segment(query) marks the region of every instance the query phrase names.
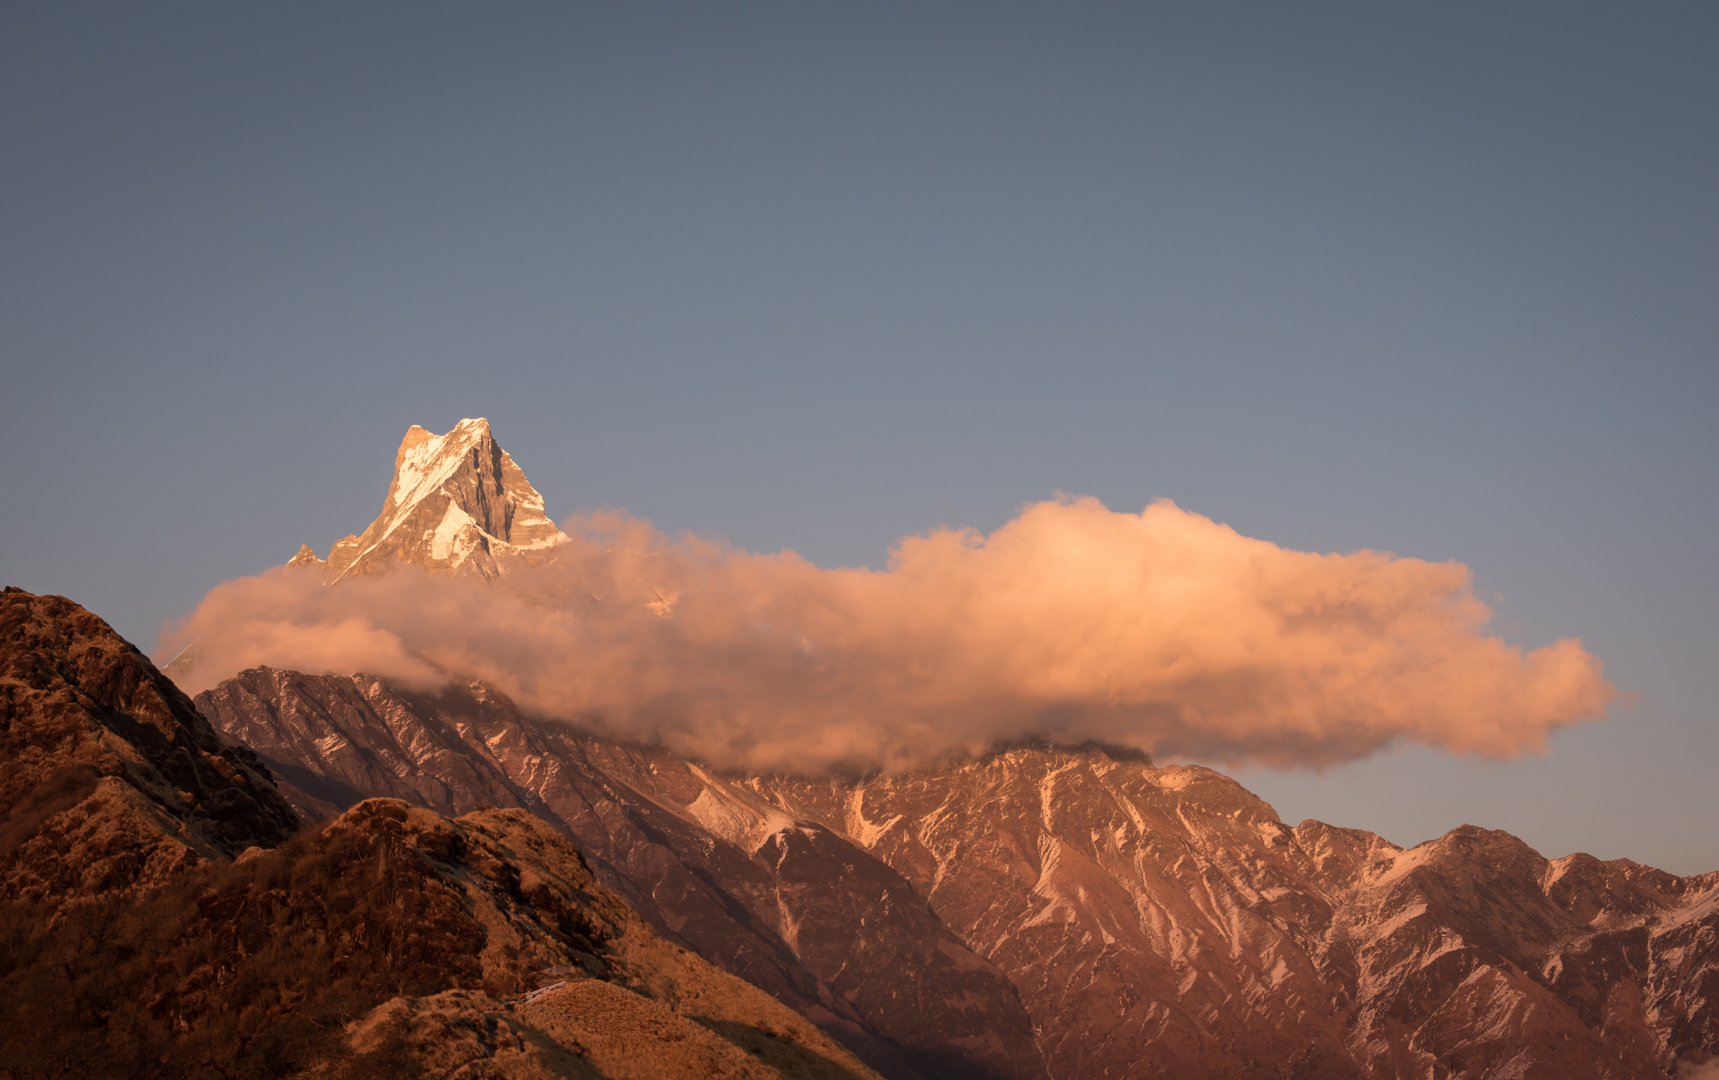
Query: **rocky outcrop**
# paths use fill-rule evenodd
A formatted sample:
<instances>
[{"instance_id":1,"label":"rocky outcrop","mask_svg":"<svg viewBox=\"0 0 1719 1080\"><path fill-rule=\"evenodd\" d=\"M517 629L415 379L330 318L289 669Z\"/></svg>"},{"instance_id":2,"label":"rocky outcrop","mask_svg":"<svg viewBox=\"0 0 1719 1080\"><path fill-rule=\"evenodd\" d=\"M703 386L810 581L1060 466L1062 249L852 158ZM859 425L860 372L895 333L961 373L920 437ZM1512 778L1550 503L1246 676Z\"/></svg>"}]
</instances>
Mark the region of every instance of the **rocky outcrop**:
<instances>
[{"instance_id":1,"label":"rocky outcrop","mask_svg":"<svg viewBox=\"0 0 1719 1080\"><path fill-rule=\"evenodd\" d=\"M506 451L495 442L486 419L465 419L445 435L435 435L416 424L408 430L396 455L395 471L381 512L362 534L337 540L324 560L305 544L287 565L323 572L331 583L344 577L382 573L398 562L438 572L475 573L493 581L516 565L534 563L568 539L544 513L544 501Z\"/></svg>"},{"instance_id":2,"label":"rocky outcrop","mask_svg":"<svg viewBox=\"0 0 1719 1080\"><path fill-rule=\"evenodd\" d=\"M721 776L657 747L617 745L524 716L479 684L414 696L372 679L318 679L259 669L197 700L222 729L251 739L276 771L401 793L427 792L453 806L486 801L530 802L585 847L600 875L670 936L814 1016L808 1001L835 1002L867 1028L897 1041L928 1076L963 1068L1001 1076L1110 1077L1481 1077L1658 1078L1719 1048L1719 874L1680 878L1622 860L1606 863L1581 854L1549 861L1510 835L1467 827L1407 851L1366 832L1306 822L1292 828L1236 782L1203 767L1157 767L1139 753L1028 744L924 774L857 779Z\"/></svg>"},{"instance_id":3,"label":"rocky outcrop","mask_svg":"<svg viewBox=\"0 0 1719 1080\"><path fill-rule=\"evenodd\" d=\"M67 599L6 588L0 599L0 809L0 898L53 899L144 889L205 858L230 858L250 846L278 844L300 827L300 819L270 781L266 770L248 749L225 745L187 696L99 618Z\"/></svg>"}]
</instances>

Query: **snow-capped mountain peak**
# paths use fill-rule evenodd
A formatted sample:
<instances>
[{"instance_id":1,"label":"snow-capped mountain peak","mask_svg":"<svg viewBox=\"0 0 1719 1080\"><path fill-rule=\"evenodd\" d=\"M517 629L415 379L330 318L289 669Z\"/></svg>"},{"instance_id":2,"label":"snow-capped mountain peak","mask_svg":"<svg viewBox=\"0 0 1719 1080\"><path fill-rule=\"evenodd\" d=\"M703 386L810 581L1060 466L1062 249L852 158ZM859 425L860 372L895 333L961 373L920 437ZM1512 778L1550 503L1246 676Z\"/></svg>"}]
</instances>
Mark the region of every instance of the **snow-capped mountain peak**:
<instances>
[{"instance_id":1,"label":"snow-capped mountain peak","mask_svg":"<svg viewBox=\"0 0 1719 1080\"><path fill-rule=\"evenodd\" d=\"M568 539L545 514L544 501L507 452L496 443L486 418L466 419L442 436L415 425L408 429L396 455L395 472L380 514L362 534L337 540L325 560L304 546L288 565L320 568L332 582L346 577L380 572L396 560L447 573L476 573L493 580L518 561L531 562Z\"/></svg>"}]
</instances>

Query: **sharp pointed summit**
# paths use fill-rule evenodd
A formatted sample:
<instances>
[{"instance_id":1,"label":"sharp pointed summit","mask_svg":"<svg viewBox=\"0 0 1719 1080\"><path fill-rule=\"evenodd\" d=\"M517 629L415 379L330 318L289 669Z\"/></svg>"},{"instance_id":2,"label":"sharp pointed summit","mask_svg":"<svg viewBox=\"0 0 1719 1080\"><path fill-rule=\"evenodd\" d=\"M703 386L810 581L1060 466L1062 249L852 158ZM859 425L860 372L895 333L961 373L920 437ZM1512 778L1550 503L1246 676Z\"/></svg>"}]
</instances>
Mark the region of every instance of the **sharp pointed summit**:
<instances>
[{"instance_id":1,"label":"sharp pointed summit","mask_svg":"<svg viewBox=\"0 0 1719 1080\"><path fill-rule=\"evenodd\" d=\"M414 425L407 431L397 453L394 476L380 514L362 534L338 540L323 560L306 544L287 565L322 568L332 583L346 577L384 572L392 562L409 563L432 571L479 574L492 581L518 562L531 564L568 539L545 514L543 499L508 453L495 442L486 418L465 419L443 436Z\"/></svg>"}]
</instances>

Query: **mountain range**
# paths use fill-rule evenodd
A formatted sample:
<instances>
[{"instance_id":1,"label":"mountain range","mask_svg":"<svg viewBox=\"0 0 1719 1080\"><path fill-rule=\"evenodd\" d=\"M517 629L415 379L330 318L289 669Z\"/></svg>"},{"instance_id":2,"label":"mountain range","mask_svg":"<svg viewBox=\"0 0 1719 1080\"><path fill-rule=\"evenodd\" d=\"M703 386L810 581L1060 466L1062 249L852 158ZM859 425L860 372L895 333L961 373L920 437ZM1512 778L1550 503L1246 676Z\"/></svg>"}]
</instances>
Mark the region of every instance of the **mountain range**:
<instances>
[{"instance_id":1,"label":"mountain range","mask_svg":"<svg viewBox=\"0 0 1719 1080\"><path fill-rule=\"evenodd\" d=\"M363 798L386 795L455 815L485 804L525 808L574 839L601 879L664 935L790 1004L887 1074L986 1077L1648 1077L1719 1051L1719 873L1682 879L1623 859L1605 863L1583 854L1549 861L1509 834L1466 826L1407 851L1371 833L1308 821L1292 827L1233 780L1203 767L1157 767L1145 755L1110 747L1024 743L910 775L821 777L725 774L656 745L612 741L555 718L527 716L495 688L459 679L434 692L414 691L375 677L256 668L199 695L197 705L227 738L255 749L305 815L325 818ZM412 429L386 505L364 536L397 536L391 559L452 573L430 518L486 520L467 492L509 491L522 507L543 505L481 421L465 421L439 443ZM408 531L394 523L415 513L425 525Z\"/></svg>"},{"instance_id":2,"label":"mountain range","mask_svg":"<svg viewBox=\"0 0 1719 1080\"><path fill-rule=\"evenodd\" d=\"M483 804L524 807L574 838L600 878L668 937L772 993L890 1073L870 1038L882 1035L921 1076L1656 1077L1713 1047L1719 987L1719 873L1684 879L1624 860L1545 859L1512 835L1467 826L1407 851L1370 833L1308 821L1292 827L1234 781L1203 767L1156 767L1142 755L1101 747L1022 745L924 774L851 778L721 775L657 746L617 744L524 715L480 684L415 695L379 680L253 669L196 699L225 735L252 745L307 814L329 814L361 796L386 794L455 814Z\"/></svg>"},{"instance_id":3,"label":"mountain range","mask_svg":"<svg viewBox=\"0 0 1719 1080\"><path fill-rule=\"evenodd\" d=\"M8 688L6 898L59 910L71 898L166 895L200 872L196 908L208 935L277 949L304 902L294 867L334 865L334 881L389 881L392 916L360 900L376 965L404 972L393 988L347 976L344 1013L298 984L274 987L275 1029L303 1009L341 1016L341 1045L294 1035L319 1060L407 1061L441 1075L557 1075L558 1045L604 1076L633 1075L606 1032L656 1027L738 1068L776 1068L781 1075L989 1078L1659 1078L1686 1074L1719 1053L1719 873L1682 878L1625 860L1547 859L1510 834L1467 826L1407 850L1368 832L1308 821L1292 826L1235 781L1209 768L1157 764L1139 750L1025 740L905 773L807 776L725 771L654 742L620 741L577 719L527 713L496 687L455 672L433 689L359 673L248 668L210 686L191 701L73 604L8 591L22 625L71 626L10 647L17 656L78 655L80 632L137 670L94 682L153 689L91 700L82 743L36 717L73 715ZM409 430L380 516L320 558L307 545L288 565L332 587L404 565L499 583L518 567L553 560L567 539L484 420L466 420L444 436ZM111 821L112 843L79 840L50 882L41 872L80 820ZM221 1014L208 992L181 1008L192 1029ZM424 964L423 936L443 932L444 971ZM83 744L108 747L113 758L53 756ZM180 679L198 660L191 650L166 669ZM156 975L150 992L190 1002ZM535 998L533 982L567 984Z\"/></svg>"}]
</instances>

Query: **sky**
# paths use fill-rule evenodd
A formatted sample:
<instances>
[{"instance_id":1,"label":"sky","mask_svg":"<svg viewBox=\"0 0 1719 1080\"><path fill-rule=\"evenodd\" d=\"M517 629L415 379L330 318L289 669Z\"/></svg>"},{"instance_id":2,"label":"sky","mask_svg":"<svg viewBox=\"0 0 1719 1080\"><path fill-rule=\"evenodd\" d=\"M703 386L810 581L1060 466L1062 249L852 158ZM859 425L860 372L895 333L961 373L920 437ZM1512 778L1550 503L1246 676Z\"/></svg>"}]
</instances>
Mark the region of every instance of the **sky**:
<instances>
[{"instance_id":1,"label":"sky","mask_svg":"<svg viewBox=\"0 0 1719 1080\"><path fill-rule=\"evenodd\" d=\"M1530 649L1577 637L1634 704L1552 736L1549 753L1502 763L1406 748L1323 770L1231 770L1292 823L1311 816L1413 845L1466 822L1511 831L1550 857L1580 851L1691 873L1719 869L1719 543L1719 64L1719 9L1698 5L558 5L8 5L0 20L0 583L71 596L146 649L212 588L362 529L379 510L402 434L484 415L559 519L603 506L760 553L791 549L820 566L886 566L895 542L945 525L991 531L1059 492L1133 514L1160 498L1282 548L1319 553L1374 550L1467 566L1505 641Z\"/></svg>"}]
</instances>

